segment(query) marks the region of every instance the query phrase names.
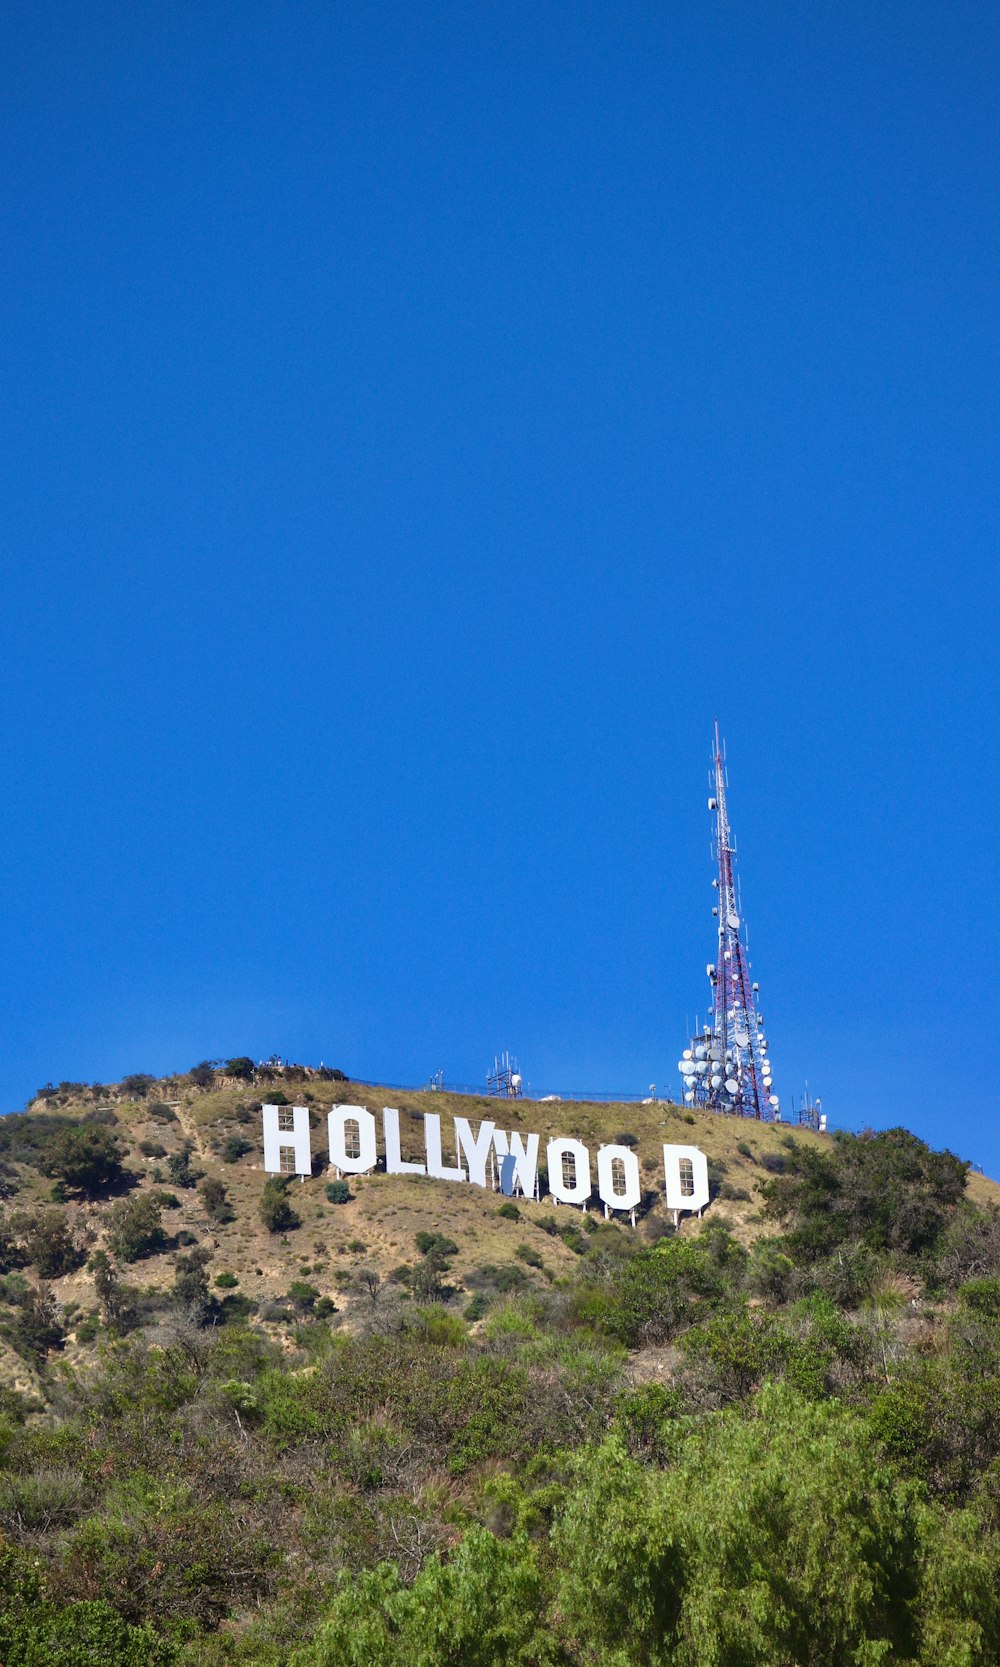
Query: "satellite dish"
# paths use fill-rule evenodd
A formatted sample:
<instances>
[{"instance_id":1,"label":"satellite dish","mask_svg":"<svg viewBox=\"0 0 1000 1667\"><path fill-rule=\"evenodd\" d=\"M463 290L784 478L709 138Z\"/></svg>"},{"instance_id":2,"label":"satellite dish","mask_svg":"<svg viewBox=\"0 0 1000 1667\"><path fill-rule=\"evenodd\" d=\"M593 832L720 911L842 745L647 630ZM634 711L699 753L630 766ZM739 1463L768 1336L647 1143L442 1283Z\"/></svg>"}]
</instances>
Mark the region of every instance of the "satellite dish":
<instances>
[{"instance_id":1,"label":"satellite dish","mask_svg":"<svg viewBox=\"0 0 1000 1667\"><path fill-rule=\"evenodd\" d=\"M730 928L734 930L738 929L740 924L740 919L738 915L735 911L730 910L727 915L727 923Z\"/></svg>"},{"instance_id":2,"label":"satellite dish","mask_svg":"<svg viewBox=\"0 0 1000 1667\"><path fill-rule=\"evenodd\" d=\"M738 1047L743 1048L747 1047L749 1043L749 1033L744 1029L737 1029L735 1032L735 1040Z\"/></svg>"},{"instance_id":3,"label":"satellite dish","mask_svg":"<svg viewBox=\"0 0 1000 1667\"><path fill-rule=\"evenodd\" d=\"M734 1078L730 1078L726 1081L725 1085L727 1092L734 1096L738 1091L738 1083Z\"/></svg>"},{"instance_id":4,"label":"satellite dish","mask_svg":"<svg viewBox=\"0 0 1000 1667\"><path fill-rule=\"evenodd\" d=\"M779 1098L775 1095L771 1095L769 1098L769 1104L776 1108L779 1106Z\"/></svg>"},{"instance_id":5,"label":"satellite dish","mask_svg":"<svg viewBox=\"0 0 1000 1667\"><path fill-rule=\"evenodd\" d=\"M693 1056L692 1051L690 1048L683 1050L683 1058L686 1060L691 1060Z\"/></svg>"},{"instance_id":6,"label":"satellite dish","mask_svg":"<svg viewBox=\"0 0 1000 1667\"><path fill-rule=\"evenodd\" d=\"M694 1097L693 1092L687 1092L685 1095L685 1103L693 1103Z\"/></svg>"},{"instance_id":7,"label":"satellite dish","mask_svg":"<svg viewBox=\"0 0 1000 1667\"><path fill-rule=\"evenodd\" d=\"M714 1089L718 1089L722 1083L722 1078L718 1075L714 1075L711 1079L711 1085Z\"/></svg>"}]
</instances>

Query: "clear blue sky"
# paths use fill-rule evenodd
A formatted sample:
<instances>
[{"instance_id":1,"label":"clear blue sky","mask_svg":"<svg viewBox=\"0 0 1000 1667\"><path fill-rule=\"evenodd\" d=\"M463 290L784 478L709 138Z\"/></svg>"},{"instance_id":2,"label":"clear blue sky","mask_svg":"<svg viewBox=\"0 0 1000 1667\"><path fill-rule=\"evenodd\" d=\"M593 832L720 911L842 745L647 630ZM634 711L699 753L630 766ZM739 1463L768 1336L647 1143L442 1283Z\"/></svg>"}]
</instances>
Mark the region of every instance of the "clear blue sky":
<instances>
[{"instance_id":1,"label":"clear blue sky","mask_svg":"<svg viewBox=\"0 0 1000 1667\"><path fill-rule=\"evenodd\" d=\"M64 4L11 0L2 23L2 388L3 1110L49 1078L108 1079L233 1052L280 1053L395 1082L478 1081L506 1045L538 1090L670 1087L713 951L706 774L712 719L724 727L751 952L785 1102L808 1081L839 1125L905 1123L1000 1173L996 849L998 16L995 5L607 4Z\"/></svg>"}]
</instances>

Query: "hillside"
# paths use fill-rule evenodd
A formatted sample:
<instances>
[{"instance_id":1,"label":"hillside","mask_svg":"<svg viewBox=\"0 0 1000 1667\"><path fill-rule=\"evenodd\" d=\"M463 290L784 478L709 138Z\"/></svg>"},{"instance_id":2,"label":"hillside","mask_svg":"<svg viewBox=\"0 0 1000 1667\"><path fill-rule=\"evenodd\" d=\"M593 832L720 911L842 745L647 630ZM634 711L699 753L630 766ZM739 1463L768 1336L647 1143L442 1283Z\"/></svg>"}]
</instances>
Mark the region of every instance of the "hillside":
<instances>
[{"instance_id":1,"label":"hillside","mask_svg":"<svg viewBox=\"0 0 1000 1667\"><path fill-rule=\"evenodd\" d=\"M177 1251L205 1251L208 1278L235 1276L241 1297L263 1308L265 1325L287 1316L268 1317L295 1281L308 1283L349 1325L353 1310L371 1308L371 1271L386 1283L397 1273L396 1294L406 1293L397 1270L418 1265L417 1233L445 1235L458 1247L449 1259L448 1286L456 1296L483 1287L477 1273L483 1266L515 1268L530 1286L572 1275L582 1243L580 1228L594 1229L604 1215L595 1193L588 1216L549 1197L517 1201L518 1221L498 1212L505 1201L495 1191L417 1176L377 1173L350 1178L350 1202L332 1205L326 1194L325 1113L333 1105L361 1105L378 1114L386 1104L399 1108L403 1159L421 1160L424 1112L441 1116L444 1150L455 1149L449 1125L455 1115L540 1135L542 1150L550 1136L575 1135L592 1149L623 1136L639 1155L646 1197L635 1233L649 1243L672 1224L662 1198L662 1143L696 1144L709 1159L713 1198L704 1219L725 1222L745 1245L777 1228L761 1216L759 1189L782 1163L789 1140L821 1150L831 1137L810 1131L692 1112L673 1104L502 1101L426 1091L405 1093L341 1081L325 1081L294 1067L275 1084L235 1081L220 1075L211 1087L199 1087L187 1077L147 1080L89 1090L69 1084L32 1101L26 1120L39 1129L54 1119L111 1129L125 1147L129 1184L93 1198L68 1197L62 1206L72 1234L89 1252L107 1246L109 1215L122 1198L169 1198L161 1214L164 1241L130 1263L145 1288L167 1292L174 1283ZM260 1107L262 1098L309 1105L315 1174L289 1183L288 1196L301 1225L287 1233L269 1232L261 1219L264 1174ZM19 1161L17 1136L6 1154L19 1212L52 1208L52 1182L31 1163ZM49 1281L55 1300L86 1319L98 1308L93 1269L86 1264ZM975 1199L1000 1201L1000 1187L980 1176L970 1175L967 1190ZM206 1180L225 1188L225 1203L213 1211L206 1203ZM185 1154L188 1174L199 1181L184 1186L175 1179ZM609 1230L630 1236L634 1229L621 1217ZM681 1233L698 1232L700 1221L682 1217ZM68 1340L70 1359L77 1344L73 1331Z\"/></svg>"},{"instance_id":2,"label":"hillside","mask_svg":"<svg viewBox=\"0 0 1000 1667\"><path fill-rule=\"evenodd\" d=\"M984 1667L1000 1658L1000 1187L900 1130L855 1139L695 1113L674 1105L511 1102L367 1087L300 1067L256 1076L240 1061L241 1077L202 1068L175 1077L49 1088L0 1130L0 1661L22 1667L488 1667L500 1660L541 1667L781 1667L878 1659L902 1667ZM378 1171L337 1184L324 1163L326 1112L334 1105L398 1108L403 1160L424 1156L424 1114L439 1116L447 1152L452 1118L495 1119L508 1130L634 1149L645 1189L636 1222L456 1182ZM262 1169L261 1100L309 1107L314 1174L272 1179ZM708 1157L712 1202L676 1228L663 1196L662 1143L696 1146Z\"/></svg>"}]
</instances>

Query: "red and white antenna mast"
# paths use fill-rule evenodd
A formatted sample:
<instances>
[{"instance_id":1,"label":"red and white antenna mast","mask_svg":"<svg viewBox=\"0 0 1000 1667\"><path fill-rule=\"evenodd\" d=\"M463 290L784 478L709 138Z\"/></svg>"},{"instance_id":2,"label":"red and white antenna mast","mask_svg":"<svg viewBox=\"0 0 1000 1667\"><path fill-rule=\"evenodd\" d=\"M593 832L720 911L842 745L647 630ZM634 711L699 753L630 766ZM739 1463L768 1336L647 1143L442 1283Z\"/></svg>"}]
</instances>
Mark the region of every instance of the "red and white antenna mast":
<instances>
[{"instance_id":1,"label":"red and white antenna mast","mask_svg":"<svg viewBox=\"0 0 1000 1667\"><path fill-rule=\"evenodd\" d=\"M735 848L732 841L726 800L727 778L724 748L716 721L709 810L715 813L715 853L719 872L712 885L717 889L718 949L716 964L706 968L713 989L713 1018L691 1042L679 1064L686 1103L769 1121L780 1117L779 1099L773 1090L772 1072L762 1021L757 1004L759 985L751 980L745 926L741 918L740 893L735 874Z\"/></svg>"}]
</instances>

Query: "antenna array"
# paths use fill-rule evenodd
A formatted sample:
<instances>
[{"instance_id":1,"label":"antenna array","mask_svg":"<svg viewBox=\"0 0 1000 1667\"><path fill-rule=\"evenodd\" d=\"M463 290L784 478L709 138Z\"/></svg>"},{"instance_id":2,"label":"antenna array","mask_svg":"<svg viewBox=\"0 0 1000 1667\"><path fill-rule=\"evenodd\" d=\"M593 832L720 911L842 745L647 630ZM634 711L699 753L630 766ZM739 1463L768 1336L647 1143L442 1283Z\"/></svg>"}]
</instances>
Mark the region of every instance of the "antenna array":
<instances>
[{"instance_id":1,"label":"antenna array","mask_svg":"<svg viewBox=\"0 0 1000 1667\"><path fill-rule=\"evenodd\" d=\"M508 1051L495 1057L492 1070L487 1075L488 1096L512 1099L519 1099L523 1097L522 1080L516 1059L512 1059Z\"/></svg>"},{"instance_id":2,"label":"antenna array","mask_svg":"<svg viewBox=\"0 0 1000 1667\"><path fill-rule=\"evenodd\" d=\"M708 808L715 816L713 851L718 871L713 883L718 896L712 912L718 921L718 960L706 968L712 991L712 1017L692 1039L677 1067L682 1077L684 1103L763 1120L780 1120L780 1101L773 1089L773 1075L758 1002L759 984L751 981L747 931L742 916L741 894L735 871L736 852L729 824L726 796L728 781L725 754L716 723Z\"/></svg>"}]
</instances>

